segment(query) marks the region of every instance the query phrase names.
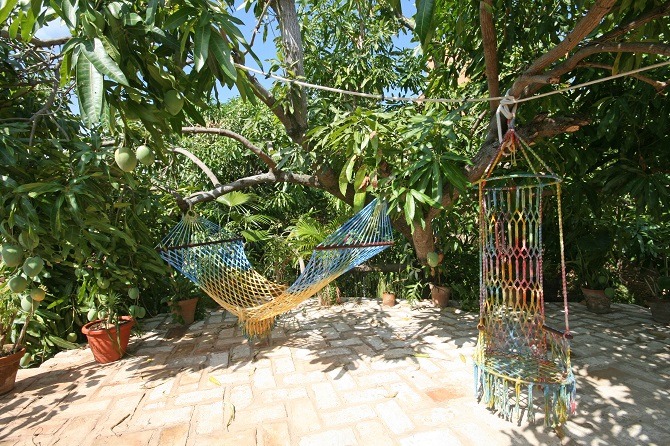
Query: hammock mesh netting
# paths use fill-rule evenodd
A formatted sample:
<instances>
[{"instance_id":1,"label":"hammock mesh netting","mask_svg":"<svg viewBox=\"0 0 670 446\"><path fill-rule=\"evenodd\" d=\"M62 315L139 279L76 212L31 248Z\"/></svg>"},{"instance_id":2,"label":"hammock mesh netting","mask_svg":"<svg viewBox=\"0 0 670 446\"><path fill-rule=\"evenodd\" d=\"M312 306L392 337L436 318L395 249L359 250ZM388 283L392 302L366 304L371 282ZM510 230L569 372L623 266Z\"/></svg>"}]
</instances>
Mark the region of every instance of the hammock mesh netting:
<instances>
[{"instance_id":1,"label":"hammock mesh netting","mask_svg":"<svg viewBox=\"0 0 670 446\"><path fill-rule=\"evenodd\" d=\"M267 279L253 268L246 256L242 239L225 232L217 225L191 212L187 213L162 241L158 249L164 260L192 281L226 310L236 315L248 337L265 337L270 333L276 317L290 310L316 293L342 274L361 264L390 246L392 242L392 230L385 203L374 200L317 246L304 270L290 286L275 283Z\"/></svg>"},{"instance_id":2,"label":"hammock mesh netting","mask_svg":"<svg viewBox=\"0 0 670 446\"><path fill-rule=\"evenodd\" d=\"M506 419L519 421L524 408L530 422L534 421L534 396L541 395L544 401L545 425L561 425L575 409L575 380L571 369L565 276L563 253L562 217L560 209L560 179L552 173L538 173L514 174L490 177L500 155L479 184L480 210L480 257L481 261L479 337L474 358L475 387L476 394L488 407L497 411ZM558 211L558 233L560 242L566 333L545 326L543 286L543 225L542 212L544 201L554 198ZM533 168L529 155L535 155L511 129L503 141L501 151L520 152Z\"/></svg>"}]
</instances>

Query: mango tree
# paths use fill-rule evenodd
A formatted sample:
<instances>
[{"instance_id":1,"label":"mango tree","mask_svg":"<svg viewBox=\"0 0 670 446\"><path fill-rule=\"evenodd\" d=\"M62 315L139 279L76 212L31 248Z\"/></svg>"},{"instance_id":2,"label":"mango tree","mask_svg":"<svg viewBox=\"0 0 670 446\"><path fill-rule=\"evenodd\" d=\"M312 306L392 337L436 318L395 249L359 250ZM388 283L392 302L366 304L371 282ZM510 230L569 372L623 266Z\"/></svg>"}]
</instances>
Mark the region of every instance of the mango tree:
<instances>
[{"instance_id":1,"label":"mango tree","mask_svg":"<svg viewBox=\"0 0 670 446\"><path fill-rule=\"evenodd\" d=\"M411 241L418 257L424 263L439 236L432 222L451 207L470 182L478 180L499 150L495 115L498 99L476 104L437 105L419 101L408 105L382 100L392 92L416 94L422 98L511 96L517 100L667 60L670 4L662 1L514 2L486 0L476 3L418 0L416 15L405 17L402 2L308 1L280 0L244 3L257 16L256 31L276 30L277 57L268 69L292 80L306 79L317 84L375 94L373 99L309 89L295 83L278 83L268 90L244 65L253 56L253 46L243 38L230 4L195 0L87 2L56 1L4 2L0 14L4 37L23 40L31 49L51 48L62 86L75 85L82 113L90 127L102 124L119 145L149 137L155 149L162 150L165 132L211 133L234 139L261 160L264 169L181 199L184 207L262 184L292 183L318 188L353 206L365 200L364 192L380 189L396 206L395 227ZM612 82L526 102L519 107L517 131L531 144L542 138L551 141L542 153L558 172L570 176L598 172L632 176L640 185L634 188L622 181L609 181L611 192L634 195L644 209L661 209L668 201L668 174L656 172L668 159L657 148L667 143L668 102L661 98L667 88L668 66L647 72L631 74ZM237 89L243 98L265 104L283 125L291 144L263 146L227 129L204 128L201 110L216 92L216 83ZM63 19L72 36L56 41L35 39L34 30L58 18ZM394 43L399 34L407 34L418 47L405 51ZM577 138L568 135L582 130Z\"/></svg>"}]
</instances>

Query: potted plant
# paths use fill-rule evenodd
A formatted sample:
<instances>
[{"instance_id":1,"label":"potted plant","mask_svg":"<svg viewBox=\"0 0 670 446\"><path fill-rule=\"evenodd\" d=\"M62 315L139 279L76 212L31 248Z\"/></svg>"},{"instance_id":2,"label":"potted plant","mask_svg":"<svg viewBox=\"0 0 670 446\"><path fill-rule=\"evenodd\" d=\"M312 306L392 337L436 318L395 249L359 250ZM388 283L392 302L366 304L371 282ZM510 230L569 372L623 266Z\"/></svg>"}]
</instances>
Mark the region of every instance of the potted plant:
<instances>
[{"instance_id":1,"label":"potted plant","mask_svg":"<svg viewBox=\"0 0 670 446\"><path fill-rule=\"evenodd\" d=\"M382 301L382 305L391 307L396 305L396 294L393 288L391 283L387 282L384 275L380 275L378 283L377 292L377 297Z\"/></svg>"},{"instance_id":2,"label":"potted plant","mask_svg":"<svg viewBox=\"0 0 670 446\"><path fill-rule=\"evenodd\" d=\"M611 300L615 295L615 291L611 284L609 272L605 265L606 258L600 250L587 250L579 248L577 252L577 258L573 263L579 280L582 293L588 310L595 313L601 314L610 312Z\"/></svg>"},{"instance_id":3,"label":"potted plant","mask_svg":"<svg viewBox=\"0 0 670 446\"><path fill-rule=\"evenodd\" d=\"M144 308L137 305L132 305L126 308L120 294L111 291L107 294L96 294L96 306L90 309L88 313L89 322L82 327L82 333L87 336L88 342L95 360L100 363L109 363L120 359L125 354L133 326L135 325L135 317L143 317L146 312ZM137 299L140 291L132 287L129 291L129 297ZM127 311L130 315L121 315Z\"/></svg>"},{"instance_id":4,"label":"potted plant","mask_svg":"<svg viewBox=\"0 0 670 446\"><path fill-rule=\"evenodd\" d=\"M434 305L439 308L444 308L448 306L449 301L451 294L451 289L447 286L442 286L442 277L444 273L443 267L442 267L444 259L444 254L435 252L429 252L427 255L427 263L430 268L430 276L433 280L429 284L431 295L431 299Z\"/></svg>"},{"instance_id":5,"label":"potted plant","mask_svg":"<svg viewBox=\"0 0 670 446\"><path fill-rule=\"evenodd\" d=\"M647 304L650 308L652 319L663 324L670 324L670 276L660 276L655 282L647 281L652 297L651 299L647 300Z\"/></svg>"},{"instance_id":6,"label":"potted plant","mask_svg":"<svg viewBox=\"0 0 670 446\"><path fill-rule=\"evenodd\" d=\"M170 285L172 292L167 296L162 299L162 303L166 303L170 309L174 320L185 325L189 325L194 322L195 318L197 305L202 293L198 287L189 280L180 274L173 271L173 273L170 277Z\"/></svg>"},{"instance_id":7,"label":"potted plant","mask_svg":"<svg viewBox=\"0 0 670 446\"><path fill-rule=\"evenodd\" d=\"M15 384L17 372L20 364L26 361L24 358L29 358L23 344L29 322L35 309L39 304L39 302L30 298L26 293L21 299L21 303L19 306L19 295L12 291L7 283L3 281L0 284L0 395L4 394L12 390ZM26 313L24 323L19 335L15 338L14 342L10 342L10 337L13 325L17 319L22 310Z\"/></svg>"}]
</instances>

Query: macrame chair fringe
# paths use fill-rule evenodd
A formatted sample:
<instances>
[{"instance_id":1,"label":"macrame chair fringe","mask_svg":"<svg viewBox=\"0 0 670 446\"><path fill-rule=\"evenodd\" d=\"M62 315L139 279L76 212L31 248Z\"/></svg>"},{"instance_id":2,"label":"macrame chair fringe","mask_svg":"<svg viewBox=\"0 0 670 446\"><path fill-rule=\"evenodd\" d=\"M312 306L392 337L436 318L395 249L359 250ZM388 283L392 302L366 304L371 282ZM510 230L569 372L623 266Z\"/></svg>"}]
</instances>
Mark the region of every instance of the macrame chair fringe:
<instances>
[{"instance_id":1,"label":"macrame chair fringe","mask_svg":"<svg viewBox=\"0 0 670 446\"><path fill-rule=\"evenodd\" d=\"M290 286L275 283L267 279L253 268L246 256L242 239L225 232L217 225L191 212L187 213L162 241L157 249L164 260L192 281L221 306L237 316L245 334L251 338L266 338L272 330L276 317L290 310L322 289L338 277L388 248L392 243L392 229L385 202L374 200L316 247L304 270Z\"/></svg>"},{"instance_id":2,"label":"macrame chair fringe","mask_svg":"<svg viewBox=\"0 0 670 446\"><path fill-rule=\"evenodd\" d=\"M520 422L524 412L529 422L534 422L536 409L543 411L545 425L556 426L565 422L576 406L576 385L570 362L568 312L563 245L560 180L515 133L512 125L503 138L498 156L488 169L479 183L480 225L480 313L478 342L473 356L474 368L475 396L482 402L506 420ZM566 329L565 333L545 326L543 288L543 207L550 198L556 199ZM517 157L524 160L533 172L506 172L502 175L492 176L495 167L503 155L511 155L513 163ZM543 170L539 173L533 164L539 161Z\"/></svg>"}]
</instances>

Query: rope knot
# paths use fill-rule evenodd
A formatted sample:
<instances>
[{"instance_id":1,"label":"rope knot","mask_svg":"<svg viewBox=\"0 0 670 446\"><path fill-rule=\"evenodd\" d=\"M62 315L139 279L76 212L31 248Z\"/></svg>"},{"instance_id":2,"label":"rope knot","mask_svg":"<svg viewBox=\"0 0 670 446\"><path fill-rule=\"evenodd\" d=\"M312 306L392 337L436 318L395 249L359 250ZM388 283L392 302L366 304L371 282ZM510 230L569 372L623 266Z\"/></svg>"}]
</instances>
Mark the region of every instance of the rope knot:
<instances>
[{"instance_id":1,"label":"rope knot","mask_svg":"<svg viewBox=\"0 0 670 446\"><path fill-rule=\"evenodd\" d=\"M514 129L515 117L518 104L516 97L509 95L509 90L505 97L502 98L498 107L496 111L496 117L498 130L499 142L502 143L503 139L502 125L500 116L503 115L507 120L508 127L511 129Z\"/></svg>"}]
</instances>

